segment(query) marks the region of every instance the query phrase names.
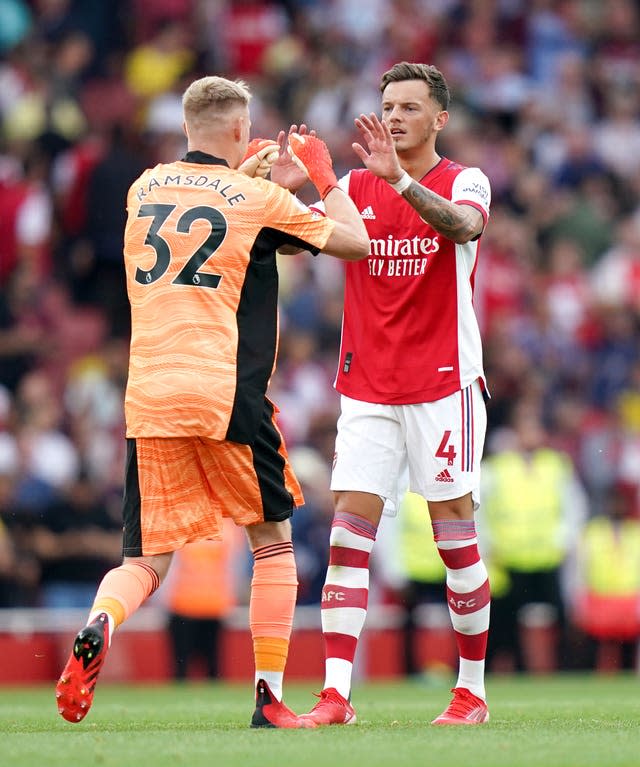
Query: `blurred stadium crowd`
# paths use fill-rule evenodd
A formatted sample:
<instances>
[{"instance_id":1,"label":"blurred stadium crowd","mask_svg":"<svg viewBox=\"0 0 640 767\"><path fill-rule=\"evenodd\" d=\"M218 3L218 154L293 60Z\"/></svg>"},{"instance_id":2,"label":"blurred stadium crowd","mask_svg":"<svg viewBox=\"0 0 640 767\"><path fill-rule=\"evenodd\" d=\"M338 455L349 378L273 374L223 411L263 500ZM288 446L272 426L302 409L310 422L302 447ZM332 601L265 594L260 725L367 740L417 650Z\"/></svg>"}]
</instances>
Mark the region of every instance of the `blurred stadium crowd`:
<instances>
[{"instance_id":1,"label":"blurred stadium crowd","mask_svg":"<svg viewBox=\"0 0 640 767\"><path fill-rule=\"evenodd\" d=\"M120 501L124 443L122 401L127 371L128 315L121 254L126 189L142 168L180 155L186 149L181 129L181 93L190 79L210 72L244 79L252 89L253 136L274 137L291 123L307 123L329 144L338 176L356 164L354 116L379 109L379 75L396 61L434 62L444 73L452 91L451 121L439 140L439 153L484 170L493 186L492 216L481 246L476 292L490 392L487 455L499 453L513 444L512 416L526 409L543 423L549 446L567 453L587 499L586 520L608 513L611 494L624 495L628 517L640 517L640 3L629 0L367 0L237 0L0 0L0 606L85 606L103 572L120 558ZM302 604L319 601L332 507L327 485L339 402L332 386L340 335L342 275L340 263L303 254L281 259L281 354L271 389L294 463L305 485L309 512L295 521Z\"/></svg>"}]
</instances>

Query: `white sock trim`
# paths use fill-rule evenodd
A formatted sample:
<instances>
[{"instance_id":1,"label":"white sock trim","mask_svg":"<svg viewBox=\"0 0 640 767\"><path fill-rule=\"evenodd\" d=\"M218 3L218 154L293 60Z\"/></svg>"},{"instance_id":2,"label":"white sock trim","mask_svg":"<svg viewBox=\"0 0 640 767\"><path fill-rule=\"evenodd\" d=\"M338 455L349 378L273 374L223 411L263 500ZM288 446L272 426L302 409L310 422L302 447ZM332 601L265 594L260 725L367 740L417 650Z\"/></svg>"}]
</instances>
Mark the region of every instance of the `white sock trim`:
<instances>
[{"instance_id":1,"label":"white sock trim","mask_svg":"<svg viewBox=\"0 0 640 767\"><path fill-rule=\"evenodd\" d=\"M257 685L258 680L262 679L266 682L274 696L278 701L282 701L283 693L283 672L271 671L264 671L256 670L255 675L255 684Z\"/></svg>"},{"instance_id":2,"label":"white sock trim","mask_svg":"<svg viewBox=\"0 0 640 767\"><path fill-rule=\"evenodd\" d=\"M351 687L351 680L353 669L353 664L346 660L339 658L327 658L325 662L325 676L324 689L332 687L336 689L345 698L349 698Z\"/></svg>"},{"instance_id":3,"label":"white sock trim","mask_svg":"<svg viewBox=\"0 0 640 767\"><path fill-rule=\"evenodd\" d=\"M466 688L472 693L486 702L486 695L484 679L485 667L485 660L476 661L460 658L458 678L456 683L456 687Z\"/></svg>"}]
</instances>

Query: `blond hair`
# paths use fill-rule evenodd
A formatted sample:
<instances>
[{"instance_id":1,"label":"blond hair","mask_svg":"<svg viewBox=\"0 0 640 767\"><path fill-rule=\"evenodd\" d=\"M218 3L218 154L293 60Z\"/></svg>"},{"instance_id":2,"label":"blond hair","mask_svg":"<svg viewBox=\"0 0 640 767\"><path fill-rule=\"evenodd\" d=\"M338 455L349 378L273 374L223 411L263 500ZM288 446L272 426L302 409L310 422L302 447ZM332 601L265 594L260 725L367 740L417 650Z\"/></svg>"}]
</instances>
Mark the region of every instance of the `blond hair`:
<instances>
[{"instance_id":1,"label":"blond hair","mask_svg":"<svg viewBox=\"0 0 640 767\"><path fill-rule=\"evenodd\" d=\"M188 123L198 123L201 118L224 114L239 106L247 107L252 96L246 84L240 80L232 81L219 76L207 76L192 82L183 94L182 102L185 119Z\"/></svg>"}]
</instances>

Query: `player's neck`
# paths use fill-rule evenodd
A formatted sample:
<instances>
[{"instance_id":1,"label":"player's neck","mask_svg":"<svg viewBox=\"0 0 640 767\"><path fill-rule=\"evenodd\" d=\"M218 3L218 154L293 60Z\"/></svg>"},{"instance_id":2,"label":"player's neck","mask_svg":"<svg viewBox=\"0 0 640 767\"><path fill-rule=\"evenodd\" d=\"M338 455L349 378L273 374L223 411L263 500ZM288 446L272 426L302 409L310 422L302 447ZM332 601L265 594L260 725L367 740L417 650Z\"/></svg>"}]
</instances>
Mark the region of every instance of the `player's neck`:
<instances>
[{"instance_id":1,"label":"player's neck","mask_svg":"<svg viewBox=\"0 0 640 767\"><path fill-rule=\"evenodd\" d=\"M421 179L440 162L441 156L434 150L427 154L423 153L418 156L413 156L407 155L399 157L401 166L412 178L419 181Z\"/></svg>"},{"instance_id":2,"label":"player's neck","mask_svg":"<svg viewBox=\"0 0 640 767\"><path fill-rule=\"evenodd\" d=\"M189 142L188 147L188 151L199 151L217 158L224 159L230 167L238 167L233 165L237 158L237 149L234 154L234 145L228 142L220 141L215 142L209 141L200 141L199 143Z\"/></svg>"}]
</instances>

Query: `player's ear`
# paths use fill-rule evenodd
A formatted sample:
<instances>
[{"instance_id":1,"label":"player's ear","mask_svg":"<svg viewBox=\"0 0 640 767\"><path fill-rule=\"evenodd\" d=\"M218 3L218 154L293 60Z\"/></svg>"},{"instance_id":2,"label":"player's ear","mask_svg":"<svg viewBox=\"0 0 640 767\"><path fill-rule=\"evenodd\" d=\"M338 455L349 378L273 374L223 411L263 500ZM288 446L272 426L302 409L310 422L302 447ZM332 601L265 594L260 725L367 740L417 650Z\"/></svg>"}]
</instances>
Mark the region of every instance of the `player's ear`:
<instances>
[{"instance_id":1,"label":"player's ear","mask_svg":"<svg viewBox=\"0 0 640 767\"><path fill-rule=\"evenodd\" d=\"M434 126L435 130L439 131L443 129L446 125L449 118L449 114L447 110L443 110L438 113L436 117Z\"/></svg>"},{"instance_id":2,"label":"player's ear","mask_svg":"<svg viewBox=\"0 0 640 767\"><path fill-rule=\"evenodd\" d=\"M236 142L240 141L242 137L242 120L240 116L235 116L232 121L232 129L233 137Z\"/></svg>"},{"instance_id":3,"label":"player's ear","mask_svg":"<svg viewBox=\"0 0 640 767\"><path fill-rule=\"evenodd\" d=\"M239 114L233 117L232 126L233 134L235 142L242 142L246 137L247 143L248 141L250 126L250 121L248 117L242 114Z\"/></svg>"}]
</instances>

